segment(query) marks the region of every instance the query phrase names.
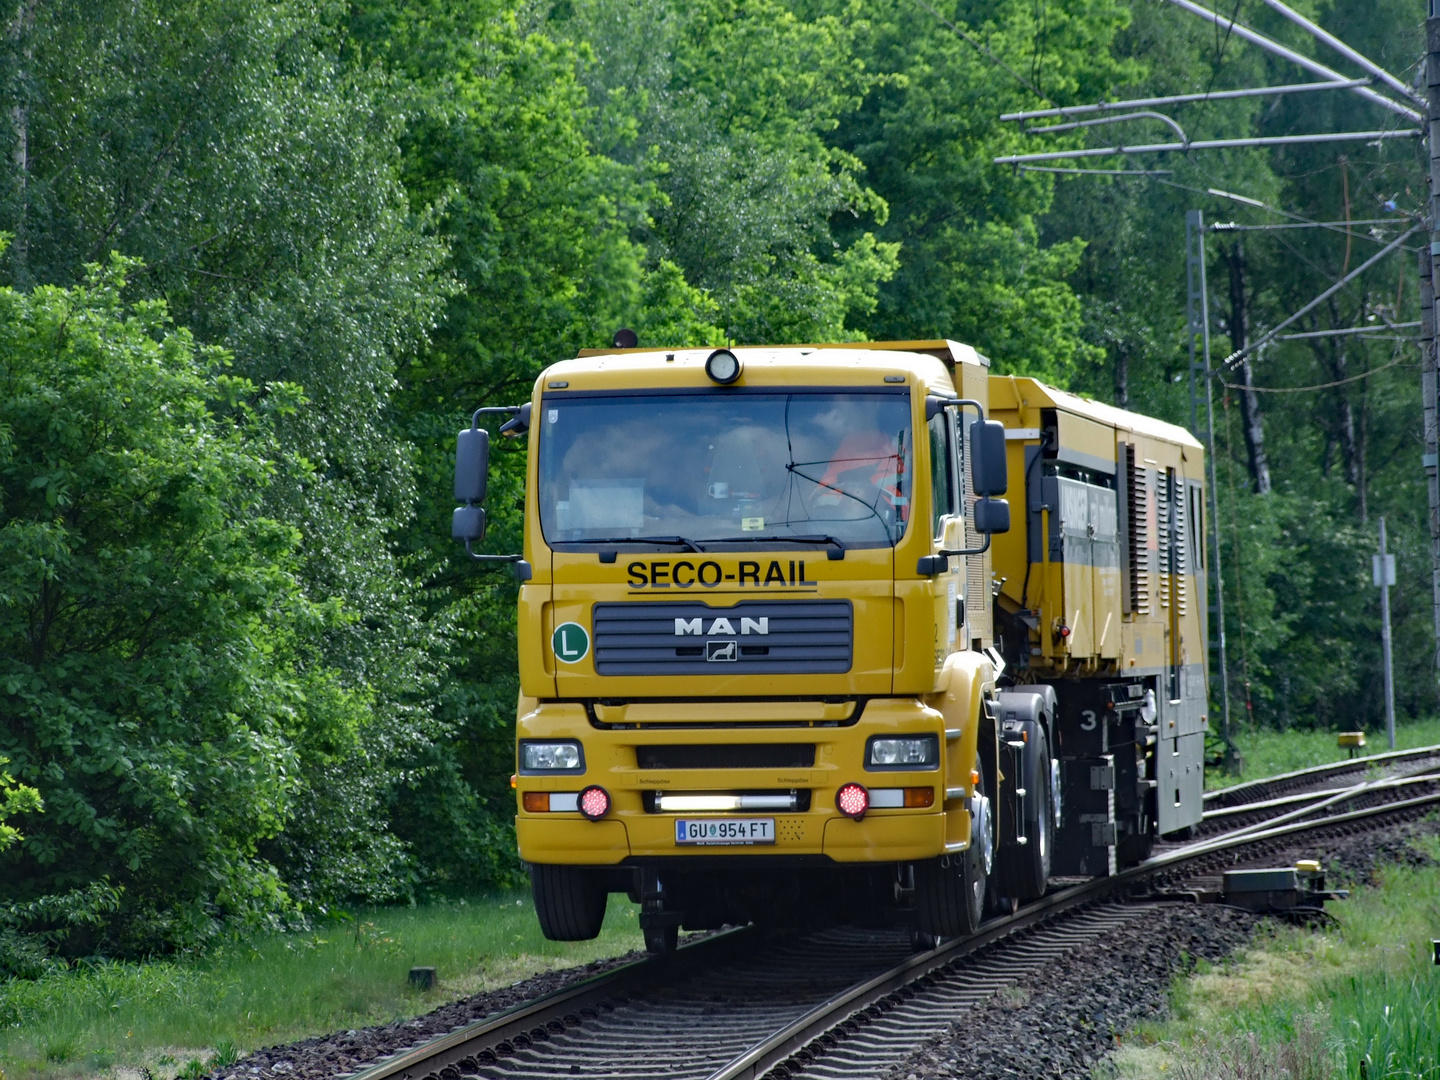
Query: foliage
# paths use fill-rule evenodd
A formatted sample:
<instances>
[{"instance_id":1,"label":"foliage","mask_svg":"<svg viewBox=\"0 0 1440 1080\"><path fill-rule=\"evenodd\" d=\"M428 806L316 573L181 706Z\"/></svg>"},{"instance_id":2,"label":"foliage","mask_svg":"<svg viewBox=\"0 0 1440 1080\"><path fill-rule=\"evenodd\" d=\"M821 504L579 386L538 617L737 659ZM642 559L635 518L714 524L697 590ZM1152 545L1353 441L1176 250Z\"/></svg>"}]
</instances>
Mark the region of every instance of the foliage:
<instances>
[{"instance_id":1,"label":"foliage","mask_svg":"<svg viewBox=\"0 0 1440 1080\"><path fill-rule=\"evenodd\" d=\"M21 813L39 811L44 806L38 792L33 788L15 782L13 777L2 768L9 760L0 756L0 852L24 837L17 827L5 823L7 819Z\"/></svg>"},{"instance_id":2,"label":"foliage","mask_svg":"<svg viewBox=\"0 0 1440 1080\"><path fill-rule=\"evenodd\" d=\"M886 218L885 202L861 183L861 161L827 139L875 83L856 47L865 24L854 2L837 13L803 14L776 0L719 0L679 5L664 0L624 3L613 0L580 0L556 8L555 26L588 45L594 56L583 72L596 113L591 126L598 144L649 182L651 198L638 232L652 260L669 260L713 301L727 337L742 342L842 340L864 335L865 317L876 308L879 286L896 271L897 248L865 230L842 241L831 226L833 219Z\"/></svg>"},{"instance_id":3,"label":"foliage","mask_svg":"<svg viewBox=\"0 0 1440 1080\"><path fill-rule=\"evenodd\" d=\"M1033 374L1064 383L1099 354L1081 336L1081 306L1066 281L1085 246L1071 234L1058 243L1041 244L1037 222L1051 205L1051 178L996 168L990 158L1023 147L1015 127L996 122L1000 112L1040 105L1031 86L1060 104L1090 100L1134 79L1136 63L1111 53L1110 44L1129 18L1125 7L1105 0L1070 0L1043 6L1006 0L962 4L943 14L991 52L985 54L925 7L897 0L865 7L866 22L856 28L859 52L874 83L859 109L840 123L835 142L863 163L867 180L890 209L875 235L899 246L899 270L879 291L877 311L865 324L868 334L881 338L951 337L970 342L997 362L997 369Z\"/></svg>"},{"instance_id":4,"label":"foliage","mask_svg":"<svg viewBox=\"0 0 1440 1080\"><path fill-rule=\"evenodd\" d=\"M227 371L228 358L216 348L197 348L188 331L170 326L163 303L122 301L126 262L117 258L74 289L0 290L0 425L9 435L0 454L0 674L0 747L19 780L38 791L46 806L18 845L0 855L0 926L37 929L42 940L82 954L98 947L148 949L203 941L225 920L254 921L284 905L285 889L257 846L284 826L301 786L296 748L335 750L355 740L360 719L355 708L326 700L333 675L306 644L315 626L344 617L337 607L307 602L297 577L296 531L262 513L262 496L278 471L301 467L276 449L273 419L301 407L297 389L281 382L261 388Z\"/></svg>"},{"instance_id":5,"label":"foliage","mask_svg":"<svg viewBox=\"0 0 1440 1080\"><path fill-rule=\"evenodd\" d=\"M262 850L301 898L321 903L345 896L379 899L408 893L414 874L386 820L389 798L442 729L426 696L445 660L416 597L418 583L390 542L414 514L413 451L388 415L398 361L423 344L451 288L440 267L444 246L427 232L427 205L411 203L400 181L399 137L407 120L384 73L342 62L330 7L305 0L220 0L207 4L37 5L3 57L5 84L24 94L25 167L3 191L0 225L17 233L6 266L14 283L73 284L83 278L84 264L113 250L145 260L132 276L136 296L165 298L172 317L200 342L229 349L236 374L260 384L295 382L313 405L270 417L278 446L307 465L276 472L253 512L278 523L299 554L294 568L306 598L331 615L295 628L326 674L307 689L307 709L351 733L334 745L297 746L296 774L285 773L290 826Z\"/></svg>"},{"instance_id":6,"label":"foliage","mask_svg":"<svg viewBox=\"0 0 1440 1080\"><path fill-rule=\"evenodd\" d=\"M1369 554L1376 550L1376 516L1384 513L1401 568L1393 599L1398 709L1403 717L1433 714L1436 703L1423 478L1414 459L1421 413L1414 354L1405 341L1380 337L1310 338L1276 343L1252 358L1254 382L1288 392L1252 394L1275 491L1260 495L1247 434L1242 371L1228 365L1214 384L1219 542L1224 576L1232 714L1275 726L1374 727L1383 722L1378 593L1369 583ZM1072 281L1080 295L1085 340L1105 351L1106 362L1077 370L1074 388L1190 427L1184 213L1201 209L1207 221L1258 230L1211 232L1205 237L1213 362L1217 365L1329 286L1404 229L1425 188L1418 149L1401 140L1092 159L1074 163L1093 168L1165 169L1170 175L1146 177L1075 176L1061 181L1041 233L1051 243L1078 234L1090 239ZM1131 23L1115 39L1115 51L1144 65L1126 96L1168 95L1296 82L1300 70L1162 2L1136 2ZM1198 102L1167 108L1192 139L1384 128L1400 119L1351 94L1330 93ZM1311 332L1417 320L1414 251L1398 252L1290 329ZM1308 13L1360 51L1402 72L1422 50L1408 7L1388 2L1375 7L1317 4ZM1298 52L1347 68L1306 34L1259 3L1244 3L1237 16ZM1144 119L1114 127L1117 142L1160 128ZM1353 230L1294 227L1309 221L1351 220L1376 222ZM1203 383L1198 427L1205 427Z\"/></svg>"}]
</instances>

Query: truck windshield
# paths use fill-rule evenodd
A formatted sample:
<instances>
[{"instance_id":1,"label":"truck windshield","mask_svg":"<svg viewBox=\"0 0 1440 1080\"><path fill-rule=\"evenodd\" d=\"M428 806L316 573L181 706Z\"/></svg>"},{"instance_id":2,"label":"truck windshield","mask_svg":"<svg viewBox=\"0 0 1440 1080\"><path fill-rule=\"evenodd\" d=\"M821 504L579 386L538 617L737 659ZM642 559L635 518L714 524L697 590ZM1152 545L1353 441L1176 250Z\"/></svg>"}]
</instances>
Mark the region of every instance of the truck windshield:
<instances>
[{"instance_id":1,"label":"truck windshield","mask_svg":"<svg viewBox=\"0 0 1440 1080\"><path fill-rule=\"evenodd\" d=\"M797 391L739 390L725 392L607 395L549 394L542 405L539 454L541 526L548 543L654 542L685 545L715 542L752 543L769 539L827 543L850 547L891 546L902 536L911 513L912 442L908 391Z\"/></svg>"}]
</instances>

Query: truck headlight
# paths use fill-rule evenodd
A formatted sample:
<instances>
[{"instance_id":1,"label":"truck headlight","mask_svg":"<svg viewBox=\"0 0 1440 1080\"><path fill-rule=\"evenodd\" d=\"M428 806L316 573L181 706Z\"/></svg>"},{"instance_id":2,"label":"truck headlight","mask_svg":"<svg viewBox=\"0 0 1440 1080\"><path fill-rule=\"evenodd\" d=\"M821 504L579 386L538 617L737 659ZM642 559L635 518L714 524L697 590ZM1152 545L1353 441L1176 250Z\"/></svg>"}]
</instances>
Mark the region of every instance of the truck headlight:
<instances>
[{"instance_id":1,"label":"truck headlight","mask_svg":"<svg viewBox=\"0 0 1440 1080\"><path fill-rule=\"evenodd\" d=\"M580 773L584 771L584 760L580 744L575 741L542 741L522 740L519 745L520 767L521 774L552 773Z\"/></svg>"},{"instance_id":2,"label":"truck headlight","mask_svg":"<svg viewBox=\"0 0 1440 1080\"><path fill-rule=\"evenodd\" d=\"M935 768L938 764L938 738L934 735L871 737L867 744L865 767L871 770L902 770Z\"/></svg>"}]
</instances>

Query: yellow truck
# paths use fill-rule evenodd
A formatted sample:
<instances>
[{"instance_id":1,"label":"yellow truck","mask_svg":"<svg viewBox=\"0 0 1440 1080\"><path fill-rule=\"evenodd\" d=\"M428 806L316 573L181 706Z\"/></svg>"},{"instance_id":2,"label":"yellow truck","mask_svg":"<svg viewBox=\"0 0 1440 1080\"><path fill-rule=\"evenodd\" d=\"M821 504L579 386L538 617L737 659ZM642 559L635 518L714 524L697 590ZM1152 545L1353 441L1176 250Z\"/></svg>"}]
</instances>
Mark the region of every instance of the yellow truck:
<instances>
[{"instance_id":1,"label":"yellow truck","mask_svg":"<svg viewBox=\"0 0 1440 1080\"><path fill-rule=\"evenodd\" d=\"M678 931L748 921L907 920L920 941L970 933L989 910L1041 896L1053 876L1104 874L1144 856L1152 839L1198 822L1206 702L1201 447L1182 429L1074 397L1029 379L995 377L974 348L945 340L776 347L587 350L542 372L527 403L478 410L457 441L454 535L476 559L512 561L519 579L516 831L544 934L558 940L597 935L611 891L632 896L651 951L673 949ZM490 423L528 444L523 552L481 555Z\"/></svg>"}]
</instances>

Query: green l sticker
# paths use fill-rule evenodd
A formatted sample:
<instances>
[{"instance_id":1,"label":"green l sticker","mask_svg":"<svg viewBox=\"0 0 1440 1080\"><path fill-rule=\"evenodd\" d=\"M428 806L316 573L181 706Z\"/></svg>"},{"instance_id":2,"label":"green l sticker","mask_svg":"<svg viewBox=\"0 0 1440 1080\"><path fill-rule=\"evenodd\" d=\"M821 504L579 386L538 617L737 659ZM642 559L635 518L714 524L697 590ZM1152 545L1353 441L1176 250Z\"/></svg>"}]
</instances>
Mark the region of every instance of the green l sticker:
<instances>
[{"instance_id":1,"label":"green l sticker","mask_svg":"<svg viewBox=\"0 0 1440 1080\"><path fill-rule=\"evenodd\" d=\"M589 634L582 625L572 622L567 622L557 627L552 636L552 648L557 659L562 662L572 664L583 660L588 654L590 646Z\"/></svg>"}]
</instances>

